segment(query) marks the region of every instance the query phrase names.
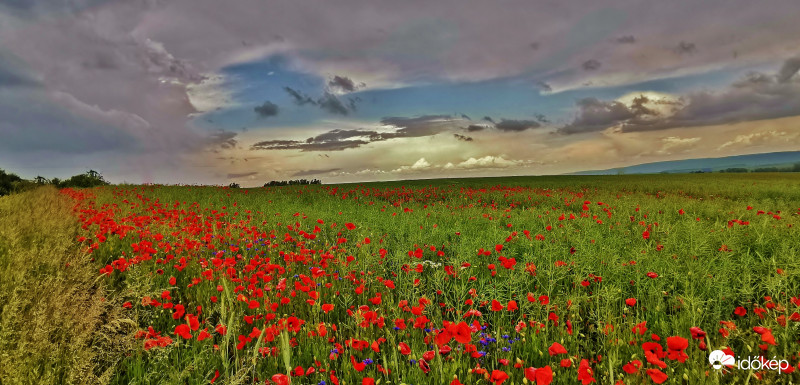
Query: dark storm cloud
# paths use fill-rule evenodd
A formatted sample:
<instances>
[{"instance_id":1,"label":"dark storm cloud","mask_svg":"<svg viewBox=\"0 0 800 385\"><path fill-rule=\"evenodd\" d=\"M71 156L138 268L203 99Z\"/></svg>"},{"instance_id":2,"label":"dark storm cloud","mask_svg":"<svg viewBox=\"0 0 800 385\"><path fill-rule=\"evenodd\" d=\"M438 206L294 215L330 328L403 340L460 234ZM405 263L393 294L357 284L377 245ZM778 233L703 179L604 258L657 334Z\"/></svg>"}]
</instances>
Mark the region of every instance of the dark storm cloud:
<instances>
[{"instance_id":1,"label":"dark storm cloud","mask_svg":"<svg viewBox=\"0 0 800 385\"><path fill-rule=\"evenodd\" d=\"M475 132L484 130L488 128L488 126L482 125L478 125L472 124L474 125L469 125L466 127L464 129L469 132Z\"/></svg>"},{"instance_id":2,"label":"dark storm cloud","mask_svg":"<svg viewBox=\"0 0 800 385\"><path fill-rule=\"evenodd\" d=\"M37 87L29 87L31 83L18 78L6 87L0 87L0 153L10 154L42 151L51 154L64 154L66 157L108 151L114 151L120 154L126 154L141 149L141 142L135 131L146 131L145 127L139 125L140 121L125 121L127 117L115 112L111 113L86 106L75 106L65 97L53 97ZM122 128L112 125L117 122L121 124ZM72 106L78 111L71 111Z\"/></svg>"},{"instance_id":3,"label":"dark storm cloud","mask_svg":"<svg viewBox=\"0 0 800 385\"><path fill-rule=\"evenodd\" d=\"M120 68L120 64L117 57L113 53L107 52L98 52L93 55L91 55L80 64L86 69L91 70L115 70Z\"/></svg>"},{"instance_id":4,"label":"dark storm cloud","mask_svg":"<svg viewBox=\"0 0 800 385\"><path fill-rule=\"evenodd\" d=\"M34 80L18 74L13 73L6 71L2 68L0 68L0 88L23 87L32 87L40 85Z\"/></svg>"},{"instance_id":5,"label":"dark storm cloud","mask_svg":"<svg viewBox=\"0 0 800 385\"><path fill-rule=\"evenodd\" d=\"M295 104L300 106L309 105L313 105L318 107L324 111L334 114L347 115L352 111L356 110L357 104L361 99L357 97L348 99L347 104L343 103L337 96L330 92L324 92L324 94L316 100L298 90L288 87L284 87L284 89L289 95Z\"/></svg>"},{"instance_id":6,"label":"dark storm cloud","mask_svg":"<svg viewBox=\"0 0 800 385\"><path fill-rule=\"evenodd\" d=\"M786 60L776 76L779 83L784 83L790 80L800 69L800 57L795 57Z\"/></svg>"},{"instance_id":7,"label":"dark storm cloud","mask_svg":"<svg viewBox=\"0 0 800 385\"><path fill-rule=\"evenodd\" d=\"M603 101L593 97L587 97L577 101L578 112L573 122L559 129L560 132L570 134L603 130L613 125L632 119L636 117L635 113L626 105L617 101Z\"/></svg>"},{"instance_id":8,"label":"dark storm cloud","mask_svg":"<svg viewBox=\"0 0 800 385\"><path fill-rule=\"evenodd\" d=\"M546 92L550 92L552 91L552 87L547 83L543 81L537 81L534 83L541 91Z\"/></svg>"},{"instance_id":9,"label":"dark storm cloud","mask_svg":"<svg viewBox=\"0 0 800 385\"><path fill-rule=\"evenodd\" d=\"M306 142L289 140L269 140L253 144L251 148L253 150L282 150L297 149L303 151L339 151L347 149L356 148L369 143L368 141L360 140L351 140L319 143L313 142L310 143Z\"/></svg>"},{"instance_id":10,"label":"dark storm cloud","mask_svg":"<svg viewBox=\"0 0 800 385\"><path fill-rule=\"evenodd\" d=\"M677 46L675 49L677 53L682 54L690 54L694 53L698 50L697 49L695 44L690 42L681 41Z\"/></svg>"},{"instance_id":11,"label":"dark storm cloud","mask_svg":"<svg viewBox=\"0 0 800 385\"><path fill-rule=\"evenodd\" d=\"M294 89L287 86L283 88L290 96L295 104L302 106L308 104L317 105L317 102L315 101L309 96L300 92L300 91Z\"/></svg>"},{"instance_id":12,"label":"dark storm cloud","mask_svg":"<svg viewBox=\"0 0 800 385\"><path fill-rule=\"evenodd\" d=\"M320 108L326 111L334 114L347 115L349 112L348 108L334 95L332 93L326 92L317 102Z\"/></svg>"},{"instance_id":13,"label":"dark storm cloud","mask_svg":"<svg viewBox=\"0 0 800 385\"><path fill-rule=\"evenodd\" d=\"M254 110L259 116L263 117L267 117L276 116L279 111L279 107L275 104L269 101L265 101L262 105L255 107Z\"/></svg>"},{"instance_id":14,"label":"dark storm cloud","mask_svg":"<svg viewBox=\"0 0 800 385\"><path fill-rule=\"evenodd\" d=\"M318 142L339 141L351 138L357 137L361 137L370 136L378 133L374 131L359 130L355 129L347 130L336 129L331 131L330 131L311 138L308 138L306 142L310 143L313 142Z\"/></svg>"},{"instance_id":15,"label":"dark storm cloud","mask_svg":"<svg viewBox=\"0 0 800 385\"><path fill-rule=\"evenodd\" d=\"M582 64L582 68L586 71L593 71L598 69L601 67L601 63L598 60L592 59L586 61Z\"/></svg>"},{"instance_id":16,"label":"dark storm cloud","mask_svg":"<svg viewBox=\"0 0 800 385\"><path fill-rule=\"evenodd\" d=\"M627 35L625 36L621 36L616 39L616 42L620 44L632 44L636 42L635 36L631 35Z\"/></svg>"},{"instance_id":17,"label":"dark storm cloud","mask_svg":"<svg viewBox=\"0 0 800 385\"><path fill-rule=\"evenodd\" d=\"M720 92L701 91L690 93L675 100L651 100L644 96L636 97L629 106L617 101L602 101L595 98L584 98L577 102L578 112L573 122L559 129L561 133L569 134L598 131L618 125L623 132L658 130L679 127L697 127L786 117L800 115L800 80L794 76L800 68L794 57L785 61L779 71L774 74L752 72ZM668 105L669 113L660 114L655 110L655 105Z\"/></svg>"},{"instance_id":18,"label":"dark storm cloud","mask_svg":"<svg viewBox=\"0 0 800 385\"><path fill-rule=\"evenodd\" d=\"M347 105L350 110L354 112L357 111L357 103L361 102L363 100L359 97L355 97L353 98L348 98L348 100Z\"/></svg>"},{"instance_id":19,"label":"dark storm cloud","mask_svg":"<svg viewBox=\"0 0 800 385\"><path fill-rule=\"evenodd\" d=\"M519 132L524 131L530 129L542 127L538 122L530 120L511 120L501 119L500 122L495 124L495 128L501 131L506 132Z\"/></svg>"},{"instance_id":20,"label":"dark storm cloud","mask_svg":"<svg viewBox=\"0 0 800 385\"><path fill-rule=\"evenodd\" d=\"M432 136L453 128L454 123L452 117L448 115L429 115L417 117L386 117L381 120L381 125L395 127L395 131L381 132L373 130L349 129L336 129L308 138L304 141L294 140L271 140L259 142L252 146L251 150L284 150L295 149L303 151L339 151L359 147L366 144L400 138L408 138Z\"/></svg>"},{"instance_id":21,"label":"dark storm cloud","mask_svg":"<svg viewBox=\"0 0 800 385\"><path fill-rule=\"evenodd\" d=\"M296 149L304 151L339 151L358 147L372 142L385 140L388 139L375 131L369 130L347 130L335 129L319 135L309 138L304 141L290 140L272 140L259 142L253 145L250 149L257 150L279 150Z\"/></svg>"},{"instance_id":22,"label":"dark storm cloud","mask_svg":"<svg viewBox=\"0 0 800 385\"><path fill-rule=\"evenodd\" d=\"M550 122L544 114L543 114L538 113L534 115L536 119L539 123L543 123L545 124L550 123Z\"/></svg>"},{"instance_id":23,"label":"dark storm cloud","mask_svg":"<svg viewBox=\"0 0 800 385\"><path fill-rule=\"evenodd\" d=\"M414 137L435 135L447 129L452 127L452 117L448 115L426 115L412 118L404 117L384 117L380 122L385 126L394 126L399 128L395 134L404 137Z\"/></svg>"},{"instance_id":24,"label":"dark storm cloud","mask_svg":"<svg viewBox=\"0 0 800 385\"><path fill-rule=\"evenodd\" d=\"M2 54L0 52L0 89L7 87L7 88L16 87L38 87L42 85L30 75L20 68L20 65L12 64L3 58Z\"/></svg>"},{"instance_id":25,"label":"dark storm cloud","mask_svg":"<svg viewBox=\"0 0 800 385\"><path fill-rule=\"evenodd\" d=\"M453 134L456 139L460 141L465 141L469 142L474 140L472 139L474 138L466 136L458 134Z\"/></svg>"},{"instance_id":26,"label":"dark storm cloud","mask_svg":"<svg viewBox=\"0 0 800 385\"><path fill-rule=\"evenodd\" d=\"M336 75L334 78L329 81L328 85L332 88L337 88L343 91L351 92L356 90L356 86L354 82L350 78Z\"/></svg>"},{"instance_id":27,"label":"dark storm cloud","mask_svg":"<svg viewBox=\"0 0 800 385\"><path fill-rule=\"evenodd\" d=\"M228 179L234 179L243 178L251 176L254 176L258 174L258 172L248 172L244 173L228 173L227 176Z\"/></svg>"},{"instance_id":28,"label":"dark storm cloud","mask_svg":"<svg viewBox=\"0 0 800 385\"><path fill-rule=\"evenodd\" d=\"M293 177L309 176L314 175L324 174L341 170L341 168L332 168L328 169L314 169L298 171L291 175Z\"/></svg>"}]
</instances>

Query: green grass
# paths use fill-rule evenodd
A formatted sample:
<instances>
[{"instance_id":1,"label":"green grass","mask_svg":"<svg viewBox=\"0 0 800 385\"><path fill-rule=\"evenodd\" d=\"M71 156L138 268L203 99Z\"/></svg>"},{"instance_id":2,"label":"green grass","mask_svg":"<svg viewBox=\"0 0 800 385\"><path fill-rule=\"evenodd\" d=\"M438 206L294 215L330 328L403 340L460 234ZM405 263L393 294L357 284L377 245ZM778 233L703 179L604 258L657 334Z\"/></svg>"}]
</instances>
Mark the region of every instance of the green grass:
<instances>
[{"instance_id":1,"label":"green grass","mask_svg":"<svg viewBox=\"0 0 800 385\"><path fill-rule=\"evenodd\" d=\"M52 187L45 187L0 199L0 384L19 384L108 383L113 376L116 365L131 348L132 334L136 326L134 321L124 318L118 304L107 299L104 281L97 279L96 267L85 254L78 250L74 240L80 229L72 214L72 202Z\"/></svg>"},{"instance_id":2,"label":"green grass","mask_svg":"<svg viewBox=\"0 0 800 385\"><path fill-rule=\"evenodd\" d=\"M681 336L690 340L685 363L667 359L667 383L684 384L758 382L749 371L716 372L708 363L708 351L729 346L738 357L759 354L761 341L753 326L770 328L777 344L766 346L765 356L788 360L797 367L798 323L789 319L799 308L789 299L800 295L798 215L800 208L800 175L793 173L766 174L716 174L483 178L247 189L206 187L114 186L91 189L91 196L71 196L82 212L59 211L47 219L61 223L65 236L37 240L74 250L71 240L83 236L82 248L95 244L91 256L95 261L80 278L101 288L84 287L76 308L114 305L112 318L130 318L141 331L150 327L174 341L167 346L144 350L144 337L136 340L129 355L116 365L99 365L113 369L112 383L207 383L218 370L220 383L248 383L319 362L314 375L292 378L292 383L331 383L329 371L334 369L342 383L359 385L365 376L390 384L449 383L456 375L462 383L488 383L475 369L502 370L511 376L505 383L523 383L523 369L512 367L518 361L525 367L552 366L555 384L576 384L578 362L588 359L598 383L652 383L645 370L657 368L645 360L641 344L651 340L651 332L661 337ZM484 314L477 319L498 342L482 345L476 332L471 343L487 354L479 359L458 352L463 346L452 341L449 358L436 354L428 374L409 361L432 349L424 340L436 334L410 326L415 316L397 306L402 299L415 307L422 297L432 301L421 313L429 318L428 329L442 328L443 321L461 321L464 313L475 308ZM186 314L197 314L200 326L187 341L172 333L185 319L172 319L173 309L141 305L143 297L185 306ZM28 262L7 262L1 246L2 270L46 277L64 273ZM32 206L38 191L0 200L0 207L17 208L8 218L32 215L18 207ZM311 280L320 297L312 306L305 301L310 297L294 285L307 285L297 274L310 275L311 266L324 266L325 274ZM351 338L372 342L384 338L379 352L346 348L332 360L329 351ZM362 327L358 307L367 304L387 325ZM290 302L272 311L264 302L278 302L275 286L285 277ZM517 300L519 311L493 312L481 302ZM278 321L292 315L306 322L299 333L284 330ZM787 383L798 374L759 373L762 383ZM231 259L234 276L212 263L220 249ZM30 253L23 261L47 259L43 250L19 244L12 248ZM17 239L29 237L39 224L14 224ZM690 335L691 326L707 331L707 352ZM13 311L15 319L38 322L41 315L25 311L22 306ZM639 374L626 374L621 368L633 359L645 362ZM363 372L355 372L349 357L374 360ZM570 354L551 357L546 350L554 341L562 344ZM239 336L249 334L256 325L262 333L238 350ZM734 321L736 327L726 339L718 332L720 321ZM81 353L98 349L95 340L84 345L64 347ZM551 298L547 306L527 301L527 293ZM98 277L98 270L117 260L117 268L108 276ZM148 241L156 252L135 251L131 244ZM88 310L73 310L60 316L70 323ZM330 333L325 338L309 335L322 322ZM4 295L22 281L17 279L1 281ZM640 337L630 329L646 320L648 332ZM502 267L498 256L517 260L513 270ZM397 351L400 340L413 348L407 358ZM410 323L406 331L393 330L395 318ZM86 294L106 290L109 298L103 302ZM311 233L315 226L321 228L314 240L304 239L301 232ZM259 308L253 310L238 295L259 301ZM61 360L48 369L53 372L73 364ZM211 338L197 342L198 332L207 327ZM389 289L375 278L393 279L396 289ZM322 302L336 305L328 314L320 311ZM226 336L213 331L218 323L228 327ZM424 252L421 260L408 255L419 247ZM738 306L748 309L744 318L733 314ZM383 296L378 306L369 302L378 292ZM458 276L448 276L444 266L453 266ZM390 374L379 373L376 363L391 370ZM638 299L635 307L625 305L626 298ZM245 316L259 316L264 317L247 324ZM162 291L169 291L172 300L161 300ZM561 368L561 359L570 360L572 367ZM412 269L427 260L421 274ZM558 324L547 320L551 313L558 316ZM36 292L30 298L47 298L47 294ZM568 334L565 321L572 323L573 333ZM527 326L518 332L515 328L522 320ZM185 257L186 268L174 267ZM274 340L264 329L276 330ZM535 264L535 276L525 271ZM104 325L108 315L92 325ZM753 309L766 309L760 318ZM503 343L503 334L516 342ZM487 265L496 264L494 277ZM119 306L130 300L130 310ZM63 201L64 195L46 200Z\"/></svg>"}]
</instances>

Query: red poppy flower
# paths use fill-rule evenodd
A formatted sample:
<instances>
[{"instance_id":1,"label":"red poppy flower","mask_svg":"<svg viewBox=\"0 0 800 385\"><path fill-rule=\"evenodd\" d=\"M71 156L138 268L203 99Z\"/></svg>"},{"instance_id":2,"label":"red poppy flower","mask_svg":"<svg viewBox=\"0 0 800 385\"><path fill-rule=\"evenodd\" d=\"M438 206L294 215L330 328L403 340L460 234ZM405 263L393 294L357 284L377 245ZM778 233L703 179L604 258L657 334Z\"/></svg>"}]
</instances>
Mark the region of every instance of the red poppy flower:
<instances>
[{"instance_id":1,"label":"red poppy flower","mask_svg":"<svg viewBox=\"0 0 800 385\"><path fill-rule=\"evenodd\" d=\"M508 303L507 308L508 311L514 311L519 309L516 301L512 300L511 299Z\"/></svg>"},{"instance_id":2,"label":"red poppy flower","mask_svg":"<svg viewBox=\"0 0 800 385\"><path fill-rule=\"evenodd\" d=\"M773 334L772 335L771 329L769 329L762 327L758 326L753 328L753 329L756 333L761 335L761 340L766 343L772 345L776 345Z\"/></svg>"},{"instance_id":3,"label":"red poppy flower","mask_svg":"<svg viewBox=\"0 0 800 385\"><path fill-rule=\"evenodd\" d=\"M650 377L653 382L657 384L661 384L665 382L668 378L668 376L664 373L657 369L647 369L647 373Z\"/></svg>"},{"instance_id":4,"label":"red poppy flower","mask_svg":"<svg viewBox=\"0 0 800 385\"><path fill-rule=\"evenodd\" d=\"M555 342L548 348L548 352L550 356L553 356L562 354L566 354L568 353L564 346L557 342Z\"/></svg>"},{"instance_id":5,"label":"red poppy flower","mask_svg":"<svg viewBox=\"0 0 800 385\"><path fill-rule=\"evenodd\" d=\"M211 337L211 334L207 331L207 327L206 329L201 330L197 338L198 341L202 341L206 339Z\"/></svg>"},{"instance_id":6,"label":"red poppy flower","mask_svg":"<svg viewBox=\"0 0 800 385\"><path fill-rule=\"evenodd\" d=\"M693 339L701 339L705 337L706 336L706 332L701 329L702 328L696 327L691 327L690 330Z\"/></svg>"},{"instance_id":7,"label":"red poppy flower","mask_svg":"<svg viewBox=\"0 0 800 385\"><path fill-rule=\"evenodd\" d=\"M283 374L274 374L271 378L273 382L277 385L289 385L290 383L290 379L287 375Z\"/></svg>"},{"instance_id":8,"label":"red poppy flower","mask_svg":"<svg viewBox=\"0 0 800 385\"><path fill-rule=\"evenodd\" d=\"M492 300L491 305L491 310L496 312L504 310L506 308L500 302L496 300Z\"/></svg>"},{"instance_id":9,"label":"red poppy flower","mask_svg":"<svg viewBox=\"0 0 800 385\"><path fill-rule=\"evenodd\" d=\"M673 336L671 337L667 337L667 342L668 350L667 357L672 360L677 360L683 364L689 356L683 351L688 347L688 340L682 337L678 336Z\"/></svg>"},{"instance_id":10,"label":"red poppy flower","mask_svg":"<svg viewBox=\"0 0 800 385\"><path fill-rule=\"evenodd\" d=\"M552 383L553 376L553 372L550 366L545 366L541 368L528 367L524 370L525 378L531 381L536 383L536 385L548 385Z\"/></svg>"},{"instance_id":11,"label":"red poppy flower","mask_svg":"<svg viewBox=\"0 0 800 385\"><path fill-rule=\"evenodd\" d=\"M185 324L180 324L175 327L174 334L179 336L185 339L191 339L192 337L189 326Z\"/></svg>"},{"instance_id":12,"label":"red poppy flower","mask_svg":"<svg viewBox=\"0 0 800 385\"><path fill-rule=\"evenodd\" d=\"M668 366L667 365L664 361L660 360L658 355L652 351L648 350L644 352L647 362L651 364L659 367L663 369L664 369Z\"/></svg>"},{"instance_id":13,"label":"red poppy flower","mask_svg":"<svg viewBox=\"0 0 800 385\"><path fill-rule=\"evenodd\" d=\"M596 382L596 380L593 375L593 371L590 366L587 359L582 359L579 365L578 371L578 375L577 379L584 385L588 385L588 384Z\"/></svg>"},{"instance_id":14,"label":"red poppy flower","mask_svg":"<svg viewBox=\"0 0 800 385\"><path fill-rule=\"evenodd\" d=\"M494 383L495 385L499 385L509 378L508 374L503 371L497 370L493 370L490 376L489 381Z\"/></svg>"},{"instance_id":15,"label":"red poppy flower","mask_svg":"<svg viewBox=\"0 0 800 385\"><path fill-rule=\"evenodd\" d=\"M366 366L367 365L362 362L359 362L355 360L354 356L351 355L350 359L353 367L356 371L360 372L364 370Z\"/></svg>"},{"instance_id":16,"label":"red poppy flower","mask_svg":"<svg viewBox=\"0 0 800 385\"><path fill-rule=\"evenodd\" d=\"M468 344L472 339L472 331L467 323L462 321L457 324L453 323L450 323L447 328L449 333L451 334L456 341L462 344Z\"/></svg>"},{"instance_id":17,"label":"red poppy flower","mask_svg":"<svg viewBox=\"0 0 800 385\"><path fill-rule=\"evenodd\" d=\"M636 305L637 301L635 298L629 298L625 300L626 305L630 306L632 307Z\"/></svg>"},{"instance_id":18,"label":"red poppy flower","mask_svg":"<svg viewBox=\"0 0 800 385\"><path fill-rule=\"evenodd\" d=\"M226 335L227 333L227 327L223 325L220 324L215 327L215 331L219 334L222 335Z\"/></svg>"},{"instance_id":19,"label":"red poppy flower","mask_svg":"<svg viewBox=\"0 0 800 385\"><path fill-rule=\"evenodd\" d=\"M644 335L648 329L647 329L646 325L647 321L644 321L637 324L632 328L632 332L635 334Z\"/></svg>"},{"instance_id":20,"label":"red poppy flower","mask_svg":"<svg viewBox=\"0 0 800 385\"><path fill-rule=\"evenodd\" d=\"M627 373L632 374L637 372L643 365L641 361L637 360L634 360L623 366L623 370Z\"/></svg>"},{"instance_id":21,"label":"red poppy flower","mask_svg":"<svg viewBox=\"0 0 800 385\"><path fill-rule=\"evenodd\" d=\"M435 336L435 340L436 344L440 346L445 345L450 342L451 338L452 340L452 335L446 330L442 330Z\"/></svg>"},{"instance_id":22,"label":"red poppy flower","mask_svg":"<svg viewBox=\"0 0 800 385\"><path fill-rule=\"evenodd\" d=\"M409 355L411 352L409 345L404 342L400 342L398 345L399 351L400 349L401 354L405 355Z\"/></svg>"},{"instance_id":23,"label":"red poppy flower","mask_svg":"<svg viewBox=\"0 0 800 385\"><path fill-rule=\"evenodd\" d=\"M419 368L426 374L427 374L431 371L430 366L427 361L424 360L420 360L419 363Z\"/></svg>"}]
</instances>

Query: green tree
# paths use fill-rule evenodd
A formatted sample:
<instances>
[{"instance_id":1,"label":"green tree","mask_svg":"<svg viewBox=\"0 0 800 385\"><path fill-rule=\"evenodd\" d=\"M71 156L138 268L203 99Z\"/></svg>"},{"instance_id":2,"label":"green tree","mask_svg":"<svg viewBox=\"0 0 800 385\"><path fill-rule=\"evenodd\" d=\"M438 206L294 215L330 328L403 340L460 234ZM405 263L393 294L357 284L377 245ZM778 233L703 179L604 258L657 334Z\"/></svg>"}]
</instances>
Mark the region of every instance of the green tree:
<instances>
[{"instance_id":1,"label":"green tree","mask_svg":"<svg viewBox=\"0 0 800 385\"><path fill-rule=\"evenodd\" d=\"M12 173L8 173L0 168L0 196L6 195L10 194L15 191L16 184L22 181L22 178Z\"/></svg>"},{"instance_id":2,"label":"green tree","mask_svg":"<svg viewBox=\"0 0 800 385\"><path fill-rule=\"evenodd\" d=\"M73 176L68 179L63 181L58 184L58 187L87 188L101 186L109 184L98 171L90 170L85 173Z\"/></svg>"}]
</instances>

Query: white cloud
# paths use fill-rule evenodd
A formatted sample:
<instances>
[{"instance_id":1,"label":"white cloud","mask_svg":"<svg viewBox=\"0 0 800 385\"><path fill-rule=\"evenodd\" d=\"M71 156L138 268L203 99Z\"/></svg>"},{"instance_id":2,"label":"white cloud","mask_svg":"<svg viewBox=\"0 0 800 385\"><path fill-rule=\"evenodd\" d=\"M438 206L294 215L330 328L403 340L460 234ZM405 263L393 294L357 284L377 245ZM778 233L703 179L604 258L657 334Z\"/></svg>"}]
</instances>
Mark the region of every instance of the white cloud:
<instances>
[{"instance_id":1,"label":"white cloud","mask_svg":"<svg viewBox=\"0 0 800 385\"><path fill-rule=\"evenodd\" d=\"M412 165L410 166L402 166L392 171L393 172L398 173L411 172L415 172L422 171L437 167L438 166L432 166L425 158L421 158Z\"/></svg>"},{"instance_id":2,"label":"white cloud","mask_svg":"<svg viewBox=\"0 0 800 385\"><path fill-rule=\"evenodd\" d=\"M204 80L186 86L187 95L192 106L196 109L198 113L208 112L217 108L223 108L232 107L236 105L233 101L232 91L225 86L228 81L226 75L214 74L206 74Z\"/></svg>"},{"instance_id":3,"label":"white cloud","mask_svg":"<svg viewBox=\"0 0 800 385\"><path fill-rule=\"evenodd\" d=\"M674 136L670 136L661 139L662 145L660 149L656 151L656 154L660 154L667 155L675 153L689 150L699 143L701 139L700 137L683 138Z\"/></svg>"},{"instance_id":4,"label":"white cloud","mask_svg":"<svg viewBox=\"0 0 800 385\"><path fill-rule=\"evenodd\" d=\"M483 157L477 158L471 157L468 159L459 163L455 164L449 162L443 167L446 169L467 169L490 168L505 168L521 164L519 162L505 159L501 156L494 156L488 155Z\"/></svg>"},{"instance_id":5,"label":"white cloud","mask_svg":"<svg viewBox=\"0 0 800 385\"><path fill-rule=\"evenodd\" d=\"M771 130L769 131L764 131L738 135L733 139L722 144L716 149L721 150L731 148L737 148L774 145L791 143L797 141L800 136L800 133L788 133L784 131L779 131Z\"/></svg>"}]
</instances>

